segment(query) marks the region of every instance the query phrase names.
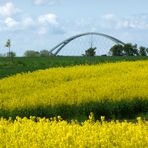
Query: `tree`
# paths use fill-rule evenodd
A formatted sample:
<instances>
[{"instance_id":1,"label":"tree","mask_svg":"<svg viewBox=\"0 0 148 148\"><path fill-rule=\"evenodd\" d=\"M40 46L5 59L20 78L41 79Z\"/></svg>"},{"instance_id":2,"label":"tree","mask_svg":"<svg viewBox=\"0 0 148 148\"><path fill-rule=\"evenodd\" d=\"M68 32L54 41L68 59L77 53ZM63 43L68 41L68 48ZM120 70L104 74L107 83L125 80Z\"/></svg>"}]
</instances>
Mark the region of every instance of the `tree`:
<instances>
[{"instance_id":1,"label":"tree","mask_svg":"<svg viewBox=\"0 0 148 148\"><path fill-rule=\"evenodd\" d=\"M4 55L2 54L0 54L0 57L4 57Z\"/></svg>"},{"instance_id":2,"label":"tree","mask_svg":"<svg viewBox=\"0 0 148 148\"><path fill-rule=\"evenodd\" d=\"M40 52L40 56L44 57L48 57L49 55L49 51L44 49L45 50L41 50Z\"/></svg>"},{"instance_id":3,"label":"tree","mask_svg":"<svg viewBox=\"0 0 148 148\"><path fill-rule=\"evenodd\" d=\"M148 48L146 48L146 52L148 56Z\"/></svg>"},{"instance_id":4,"label":"tree","mask_svg":"<svg viewBox=\"0 0 148 148\"><path fill-rule=\"evenodd\" d=\"M11 40L9 39L8 39L5 45L5 48L6 46L9 50L10 53L11 44Z\"/></svg>"},{"instance_id":5,"label":"tree","mask_svg":"<svg viewBox=\"0 0 148 148\"><path fill-rule=\"evenodd\" d=\"M9 54L10 52L11 45L11 41L12 40L8 39L5 45L5 48L6 46L9 50ZM9 59L10 57L13 62L13 56L12 58L10 53L9 55Z\"/></svg>"},{"instance_id":6,"label":"tree","mask_svg":"<svg viewBox=\"0 0 148 148\"><path fill-rule=\"evenodd\" d=\"M146 56L147 54L147 48L146 48L142 46L140 47L139 48L139 54L142 56Z\"/></svg>"},{"instance_id":7,"label":"tree","mask_svg":"<svg viewBox=\"0 0 148 148\"><path fill-rule=\"evenodd\" d=\"M113 56L123 56L123 46L118 44L116 45L115 45L110 49L109 53Z\"/></svg>"},{"instance_id":8,"label":"tree","mask_svg":"<svg viewBox=\"0 0 148 148\"><path fill-rule=\"evenodd\" d=\"M40 55L41 54L37 51L31 50L27 50L26 52L25 50L24 56L27 57L39 57Z\"/></svg>"},{"instance_id":9,"label":"tree","mask_svg":"<svg viewBox=\"0 0 148 148\"><path fill-rule=\"evenodd\" d=\"M123 46L124 55L127 56L135 56L139 55L136 43L135 45L130 44L132 43L128 43Z\"/></svg>"},{"instance_id":10,"label":"tree","mask_svg":"<svg viewBox=\"0 0 148 148\"><path fill-rule=\"evenodd\" d=\"M16 57L16 53L12 51L8 52L7 53L7 57L12 57L12 58Z\"/></svg>"},{"instance_id":11,"label":"tree","mask_svg":"<svg viewBox=\"0 0 148 148\"><path fill-rule=\"evenodd\" d=\"M92 48L94 47L91 47L85 51L85 56L95 56L96 52L95 49L96 51L96 47Z\"/></svg>"}]
</instances>

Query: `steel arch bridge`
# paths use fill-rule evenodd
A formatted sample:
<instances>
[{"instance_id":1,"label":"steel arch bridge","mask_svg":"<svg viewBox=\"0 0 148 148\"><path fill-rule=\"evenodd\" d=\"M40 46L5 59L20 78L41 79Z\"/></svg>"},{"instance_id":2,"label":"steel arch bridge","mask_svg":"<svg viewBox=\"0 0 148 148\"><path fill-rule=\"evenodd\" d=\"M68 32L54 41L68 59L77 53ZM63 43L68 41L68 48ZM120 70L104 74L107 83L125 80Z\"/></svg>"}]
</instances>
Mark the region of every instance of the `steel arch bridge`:
<instances>
[{"instance_id":1,"label":"steel arch bridge","mask_svg":"<svg viewBox=\"0 0 148 148\"><path fill-rule=\"evenodd\" d=\"M95 35L104 37L111 40L112 41L117 44L125 45L125 43L116 38L106 34L94 32L86 32L88 33L84 33L73 36L61 42L54 47L49 51L50 54L56 56L62 49L62 48L68 44L75 39L76 39L83 36L91 35ZM52 52L55 51L55 53Z\"/></svg>"}]
</instances>

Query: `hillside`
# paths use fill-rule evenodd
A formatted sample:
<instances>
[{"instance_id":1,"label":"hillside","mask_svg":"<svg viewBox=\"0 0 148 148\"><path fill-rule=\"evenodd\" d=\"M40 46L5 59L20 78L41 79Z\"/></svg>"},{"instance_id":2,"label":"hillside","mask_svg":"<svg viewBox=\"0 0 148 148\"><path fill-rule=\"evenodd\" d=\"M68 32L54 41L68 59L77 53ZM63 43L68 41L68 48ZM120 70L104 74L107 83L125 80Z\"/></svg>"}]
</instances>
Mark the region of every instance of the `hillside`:
<instances>
[{"instance_id":1,"label":"hillside","mask_svg":"<svg viewBox=\"0 0 148 148\"><path fill-rule=\"evenodd\" d=\"M46 116L47 117L59 115L66 119L73 118L84 118L89 115L90 112L94 112L95 116L105 115L108 118L130 118L142 113L146 113L148 110L148 78L148 61L137 61L135 62L126 62L108 63L88 66L90 65L77 66L62 68L52 68L44 70L40 70L35 72L30 72L6 78L0 80L0 116L8 117L10 116L14 117L18 115L21 116L27 116L33 115L42 117Z\"/></svg>"},{"instance_id":2,"label":"hillside","mask_svg":"<svg viewBox=\"0 0 148 148\"><path fill-rule=\"evenodd\" d=\"M44 69L52 67L62 67L86 64L88 65L103 63L111 62L126 61L131 61L144 60L148 60L148 57L145 56L141 57L140 56L134 57L108 57L104 56L100 57L101 56L91 57L81 57L83 56L77 57L62 57L59 56L55 57L29 57L15 57L12 63L9 58L1 58L0 56L0 78L2 78L7 77L11 75L15 75L17 73L21 73L25 72L38 70L40 69Z\"/></svg>"}]
</instances>

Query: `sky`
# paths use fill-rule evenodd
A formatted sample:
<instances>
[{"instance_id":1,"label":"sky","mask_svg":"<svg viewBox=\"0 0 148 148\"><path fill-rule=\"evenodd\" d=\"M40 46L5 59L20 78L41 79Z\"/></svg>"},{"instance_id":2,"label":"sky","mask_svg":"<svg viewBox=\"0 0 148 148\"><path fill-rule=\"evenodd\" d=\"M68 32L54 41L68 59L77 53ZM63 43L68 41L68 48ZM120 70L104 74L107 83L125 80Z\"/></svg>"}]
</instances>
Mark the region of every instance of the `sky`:
<instances>
[{"instance_id":1,"label":"sky","mask_svg":"<svg viewBox=\"0 0 148 148\"><path fill-rule=\"evenodd\" d=\"M147 8L148 4L148 0L0 0L0 53L5 53L9 50L4 46L7 39L11 39L12 45L12 50L17 53L18 56L21 56L27 50L35 50L39 51L43 49L50 49L63 40L73 35L86 32L95 32L104 33L110 35L119 39L124 42L129 43L137 44L140 46L144 46L148 47L148 10Z\"/></svg>"}]
</instances>

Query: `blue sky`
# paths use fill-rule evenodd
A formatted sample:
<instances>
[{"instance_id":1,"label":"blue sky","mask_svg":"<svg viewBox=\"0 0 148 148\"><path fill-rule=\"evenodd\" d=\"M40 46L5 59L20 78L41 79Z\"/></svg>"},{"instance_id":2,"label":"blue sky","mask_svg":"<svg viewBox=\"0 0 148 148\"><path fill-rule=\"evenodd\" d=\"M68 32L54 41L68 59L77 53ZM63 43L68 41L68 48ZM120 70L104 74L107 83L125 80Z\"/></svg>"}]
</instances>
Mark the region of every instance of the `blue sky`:
<instances>
[{"instance_id":1,"label":"blue sky","mask_svg":"<svg viewBox=\"0 0 148 148\"><path fill-rule=\"evenodd\" d=\"M39 51L43 49L49 49L58 43L66 38L79 33L88 32L92 31L109 34L125 42L137 43L139 46L142 45L148 47L148 10L147 8L148 4L148 0L107 0L109 1L103 0L0 0L0 53L6 53L7 50L4 45L7 39L10 38L12 42L12 50L16 52L18 56L19 55L23 55L25 51L30 49Z\"/></svg>"}]
</instances>

